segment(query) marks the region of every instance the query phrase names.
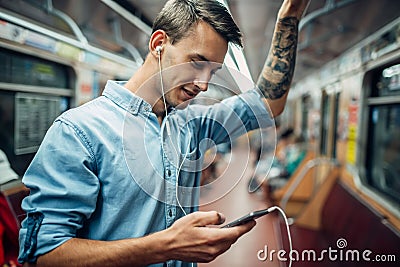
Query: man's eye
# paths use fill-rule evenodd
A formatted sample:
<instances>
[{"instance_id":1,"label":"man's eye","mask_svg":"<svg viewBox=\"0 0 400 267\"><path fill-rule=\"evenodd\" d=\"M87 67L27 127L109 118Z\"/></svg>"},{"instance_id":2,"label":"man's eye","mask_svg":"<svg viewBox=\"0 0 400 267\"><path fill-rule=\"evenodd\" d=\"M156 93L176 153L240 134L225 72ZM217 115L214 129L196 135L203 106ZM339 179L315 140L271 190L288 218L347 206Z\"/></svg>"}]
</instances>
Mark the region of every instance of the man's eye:
<instances>
[{"instance_id":1,"label":"man's eye","mask_svg":"<svg viewBox=\"0 0 400 267\"><path fill-rule=\"evenodd\" d=\"M197 69L202 69L204 66L205 65L204 62L201 62L193 60L192 61L193 68L194 67Z\"/></svg>"}]
</instances>

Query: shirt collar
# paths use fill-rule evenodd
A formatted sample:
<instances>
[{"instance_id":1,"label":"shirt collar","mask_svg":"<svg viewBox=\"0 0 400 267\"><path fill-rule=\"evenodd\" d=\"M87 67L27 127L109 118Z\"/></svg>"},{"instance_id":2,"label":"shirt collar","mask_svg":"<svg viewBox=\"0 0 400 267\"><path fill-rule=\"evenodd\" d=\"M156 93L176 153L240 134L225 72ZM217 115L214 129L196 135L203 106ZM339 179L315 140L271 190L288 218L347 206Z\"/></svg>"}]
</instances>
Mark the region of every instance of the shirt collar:
<instances>
[{"instance_id":1,"label":"shirt collar","mask_svg":"<svg viewBox=\"0 0 400 267\"><path fill-rule=\"evenodd\" d=\"M108 80L102 95L108 98L119 106L131 113L131 114L136 115L139 113L145 113L149 114L153 110L150 104L124 87L127 81L114 81Z\"/></svg>"}]
</instances>

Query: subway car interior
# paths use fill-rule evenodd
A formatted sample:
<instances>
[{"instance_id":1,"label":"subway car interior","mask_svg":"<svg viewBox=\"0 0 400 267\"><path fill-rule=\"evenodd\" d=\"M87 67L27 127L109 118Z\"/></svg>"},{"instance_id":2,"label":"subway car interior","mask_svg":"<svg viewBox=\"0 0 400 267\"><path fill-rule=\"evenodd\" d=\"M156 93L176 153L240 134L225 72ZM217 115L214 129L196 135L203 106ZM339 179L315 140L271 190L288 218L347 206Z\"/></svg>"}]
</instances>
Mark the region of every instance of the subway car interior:
<instances>
[{"instance_id":1,"label":"subway car interior","mask_svg":"<svg viewBox=\"0 0 400 267\"><path fill-rule=\"evenodd\" d=\"M283 113L274 119L274 124L265 129L251 131L226 144L214 145L203 154L198 205L199 211L217 211L224 214L228 223L254 211L271 208L268 215L256 219L257 225L224 253L211 262L197 264L204 266L400 266L400 0L312 0L300 20L295 72ZM127 81L141 67L148 53L153 21L167 0L0 0L0 266L22 266L17 260L20 249L18 233L27 212L20 207L23 199L30 194L22 179L49 128L60 114L85 104L100 96L108 80ZM246 91L255 84L263 68L270 47L278 10L284 0L217 0L227 7L243 34L244 49L230 44L224 62L223 73L210 80L209 89L196 103L210 105Z\"/></svg>"}]
</instances>

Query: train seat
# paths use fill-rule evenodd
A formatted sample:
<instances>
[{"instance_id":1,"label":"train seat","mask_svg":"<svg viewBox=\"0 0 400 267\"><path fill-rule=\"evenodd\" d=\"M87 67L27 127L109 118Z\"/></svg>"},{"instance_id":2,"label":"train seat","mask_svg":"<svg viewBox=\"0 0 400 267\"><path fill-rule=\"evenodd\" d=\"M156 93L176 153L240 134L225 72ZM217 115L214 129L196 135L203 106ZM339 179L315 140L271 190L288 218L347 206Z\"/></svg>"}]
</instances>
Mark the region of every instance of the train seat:
<instances>
[{"instance_id":1,"label":"train seat","mask_svg":"<svg viewBox=\"0 0 400 267\"><path fill-rule=\"evenodd\" d=\"M317 260L311 261L300 261L296 262L296 266L376 266L375 255L394 255L398 257L400 241L400 232L387 224L385 218L374 210L363 200L356 195L343 183L336 179L323 205L320 214L320 225L317 229L296 222L290 226L291 230L293 245L293 249L300 253L305 250L314 250L317 256ZM284 226L281 222L277 228L282 236L282 246L286 249L290 248L286 235L286 230ZM330 249L337 250L338 259L334 260L330 259L326 253L321 261L318 261L322 251ZM366 250L373 252L367 256L372 260L370 262L362 260L362 253ZM352 255L353 252L348 253L349 250L353 251L358 250L360 260L357 260L356 254ZM397 266L395 262L385 262L383 266ZM343 251L343 255L342 260L340 260L340 251Z\"/></svg>"},{"instance_id":2,"label":"train seat","mask_svg":"<svg viewBox=\"0 0 400 267\"><path fill-rule=\"evenodd\" d=\"M22 201L25 197L29 195L29 190L26 186L22 184L21 180L16 180L10 188L5 190L1 190L7 200L12 211L17 221L18 227L21 223L25 219L26 215L25 211L22 209L21 205Z\"/></svg>"},{"instance_id":3,"label":"train seat","mask_svg":"<svg viewBox=\"0 0 400 267\"><path fill-rule=\"evenodd\" d=\"M292 187L295 182L299 177L305 175L304 179L302 178L295 191L291 195L290 200L285 210L286 214L291 217L296 216L296 213L304 207L312 196L314 183L313 178L315 175L315 168L307 169L307 163L316 158L316 153L312 150L308 150L306 154L297 168L293 174L288 178L286 183L282 187L275 190L271 190L268 179L266 183L263 183L263 190L265 193L265 197L267 201L275 204L279 204L279 203L285 195L288 190Z\"/></svg>"},{"instance_id":4,"label":"train seat","mask_svg":"<svg viewBox=\"0 0 400 267\"><path fill-rule=\"evenodd\" d=\"M1 185L0 196L0 266L18 266L17 259L19 249L18 238L18 232L22 221L25 217L25 212L22 210L21 205L23 198L29 194L29 190L22 184L21 180L15 180Z\"/></svg>"},{"instance_id":5,"label":"train seat","mask_svg":"<svg viewBox=\"0 0 400 267\"><path fill-rule=\"evenodd\" d=\"M13 211L10 207L8 202L5 196L0 192L0 265L8 266L9 262L17 263L18 250L19 246L18 243L18 231L19 229L16 218L14 216Z\"/></svg>"}]
</instances>

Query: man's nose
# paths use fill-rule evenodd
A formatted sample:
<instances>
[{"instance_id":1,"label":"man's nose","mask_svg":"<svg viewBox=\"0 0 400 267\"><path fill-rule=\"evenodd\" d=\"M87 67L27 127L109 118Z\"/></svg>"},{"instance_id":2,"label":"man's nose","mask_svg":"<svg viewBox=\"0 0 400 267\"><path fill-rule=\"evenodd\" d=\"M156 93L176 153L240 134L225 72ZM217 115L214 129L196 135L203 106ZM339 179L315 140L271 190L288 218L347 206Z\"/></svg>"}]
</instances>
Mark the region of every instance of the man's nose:
<instances>
[{"instance_id":1,"label":"man's nose","mask_svg":"<svg viewBox=\"0 0 400 267\"><path fill-rule=\"evenodd\" d=\"M206 71L202 71L194 82L194 83L199 89L199 90L203 91L207 91L208 89L208 85L209 81L211 78L211 74L208 70Z\"/></svg>"},{"instance_id":2,"label":"man's nose","mask_svg":"<svg viewBox=\"0 0 400 267\"><path fill-rule=\"evenodd\" d=\"M208 81L197 79L199 80L195 80L194 83L194 84L200 91L204 91L204 92L208 90Z\"/></svg>"}]
</instances>

